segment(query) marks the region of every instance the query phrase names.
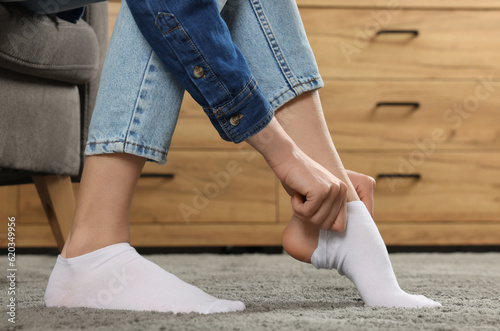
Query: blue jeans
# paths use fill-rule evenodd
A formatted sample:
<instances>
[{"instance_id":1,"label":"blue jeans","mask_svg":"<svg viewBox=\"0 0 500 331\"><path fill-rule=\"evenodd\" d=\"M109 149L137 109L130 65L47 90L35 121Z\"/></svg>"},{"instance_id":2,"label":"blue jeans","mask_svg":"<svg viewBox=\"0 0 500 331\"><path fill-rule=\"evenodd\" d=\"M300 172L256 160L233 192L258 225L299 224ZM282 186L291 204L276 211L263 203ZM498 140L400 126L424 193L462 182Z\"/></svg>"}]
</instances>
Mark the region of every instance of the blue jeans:
<instances>
[{"instance_id":1,"label":"blue jeans","mask_svg":"<svg viewBox=\"0 0 500 331\"><path fill-rule=\"evenodd\" d=\"M165 163L172 136L176 125L184 92L183 87L164 67L142 35L134 21L126 2L122 0L122 6L116 23L104 66L97 100L89 130L89 136L85 153L91 155L110 153L127 153L136 155L161 164ZM275 110L302 93L320 88L323 84L294 0L259 0L259 12L256 12L255 1L243 0L219 0L221 14L229 28L234 42L242 52L250 67L262 91Z\"/></svg>"}]
</instances>

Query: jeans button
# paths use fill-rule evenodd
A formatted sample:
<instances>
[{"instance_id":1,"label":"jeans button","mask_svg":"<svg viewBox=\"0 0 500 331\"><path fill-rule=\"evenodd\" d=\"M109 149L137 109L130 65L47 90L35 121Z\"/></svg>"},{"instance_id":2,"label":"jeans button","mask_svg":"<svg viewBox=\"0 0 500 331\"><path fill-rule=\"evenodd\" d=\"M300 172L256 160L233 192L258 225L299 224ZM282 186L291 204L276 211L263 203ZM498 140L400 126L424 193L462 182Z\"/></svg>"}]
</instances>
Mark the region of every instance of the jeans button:
<instances>
[{"instance_id":1,"label":"jeans button","mask_svg":"<svg viewBox=\"0 0 500 331\"><path fill-rule=\"evenodd\" d=\"M245 116L241 114L238 115L232 116L230 119L230 124L233 126L238 126L240 122L240 120Z\"/></svg>"},{"instance_id":2,"label":"jeans button","mask_svg":"<svg viewBox=\"0 0 500 331\"><path fill-rule=\"evenodd\" d=\"M204 69L203 68L199 66L195 66L193 72L194 76L197 78L201 78L205 76L204 71Z\"/></svg>"}]
</instances>

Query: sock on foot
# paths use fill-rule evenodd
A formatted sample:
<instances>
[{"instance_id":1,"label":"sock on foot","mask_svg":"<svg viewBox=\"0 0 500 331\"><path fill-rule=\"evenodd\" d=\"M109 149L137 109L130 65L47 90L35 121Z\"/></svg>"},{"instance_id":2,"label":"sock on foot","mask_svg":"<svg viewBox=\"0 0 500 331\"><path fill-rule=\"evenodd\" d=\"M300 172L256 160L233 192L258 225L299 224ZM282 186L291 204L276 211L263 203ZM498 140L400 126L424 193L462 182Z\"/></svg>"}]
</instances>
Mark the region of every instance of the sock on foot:
<instances>
[{"instance_id":1,"label":"sock on foot","mask_svg":"<svg viewBox=\"0 0 500 331\"><path fill-rule=\"evenodd\" d=\"M157 265L139 255L134 248L127 243L111 245L88 254L68 259L59 256L50 277L45 294L45 302L47 307L83 307L107 309L116 309L181 313L197 312L203 314L237 311L245 309L245 305L239 301L231 301L218 299L187 283L164 270Z\"/></svg>"},{"instance_id":2,"label":"sock on foot","mask_svg":"<svg viewBox=\"0 0 500 331\"><path fill-rule=\"evenodd\" d=\"M419 307L440 307L440 303L433 301L421 295L412 295L405 292L400 288L393 270L386 247L378 230L371 216L365 206L360 200L347 203L348 218L346 232L337 232L320 230L318 245L311 258L311 262L316 268L335 269L342 275L346 276L353 282L366 305L372 306L418 308Z\"/></svg>"}]
</instances>

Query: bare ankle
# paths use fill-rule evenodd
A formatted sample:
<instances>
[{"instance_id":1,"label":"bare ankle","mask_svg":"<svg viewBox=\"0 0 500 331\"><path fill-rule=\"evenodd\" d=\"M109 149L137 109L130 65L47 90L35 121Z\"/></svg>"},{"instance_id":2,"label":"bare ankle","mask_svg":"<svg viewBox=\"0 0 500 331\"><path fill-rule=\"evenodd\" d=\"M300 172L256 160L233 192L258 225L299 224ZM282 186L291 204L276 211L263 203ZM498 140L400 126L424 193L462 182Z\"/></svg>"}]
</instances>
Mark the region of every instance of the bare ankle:
<instances>
[{"instance_id":1,"label":"bare ankle","mask_svg":"<svg viewBox=\"0 0 500 331\"><path fill-rule=\"evenodd\" d=\"M128 242L130 241L128 237L126 238L121 238L117 237L112 239L106 238L101 238L101 239L89 236L83 239L85 240L80 240L76 237L71 238L71 235L67 240L60 255L64 258L71 258L76 257L90 253L97 250L114 244ZM87 239L92 237L92 240Z\"/></svg>"}]
</instances>

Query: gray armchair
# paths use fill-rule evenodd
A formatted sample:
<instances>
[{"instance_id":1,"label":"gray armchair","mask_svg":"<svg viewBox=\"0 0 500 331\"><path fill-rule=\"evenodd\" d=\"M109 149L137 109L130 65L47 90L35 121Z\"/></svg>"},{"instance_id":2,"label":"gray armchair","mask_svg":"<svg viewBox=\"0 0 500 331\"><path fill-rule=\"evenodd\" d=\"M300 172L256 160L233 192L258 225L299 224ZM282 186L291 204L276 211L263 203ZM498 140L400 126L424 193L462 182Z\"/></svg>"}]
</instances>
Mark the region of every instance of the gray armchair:
<instances>
[{"instance_id":1,"label":"gray armchair","mask_svg":"<svg viewBox=\"0 0 500 331\"><path fill-rule=\"evenodd\" d=\"M99 3L88 6L83 19L75 25L50 16L33 14L14 2L4 2L0 0L0 185L35 184L59 248L61 249L69 229L74 209L74 198L71 182L79 179L83 165L83 152L88 127L95 102L100 74L107 46L107 3Z\"/></svg>"}]
</instances>

